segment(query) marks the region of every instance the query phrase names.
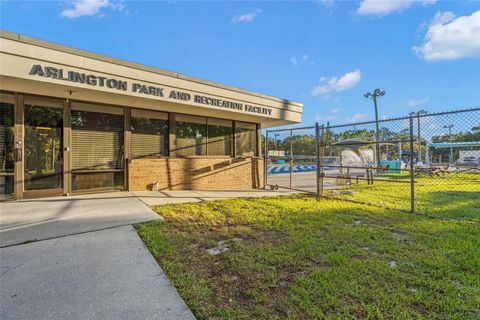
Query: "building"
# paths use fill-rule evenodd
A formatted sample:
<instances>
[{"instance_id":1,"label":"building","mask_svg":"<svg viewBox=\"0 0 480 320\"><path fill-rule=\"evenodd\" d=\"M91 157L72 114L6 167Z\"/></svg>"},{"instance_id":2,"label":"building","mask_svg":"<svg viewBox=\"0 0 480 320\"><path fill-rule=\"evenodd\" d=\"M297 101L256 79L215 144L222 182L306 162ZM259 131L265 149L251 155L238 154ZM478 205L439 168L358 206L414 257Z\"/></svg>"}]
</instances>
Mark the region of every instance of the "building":
<instances>
[{"instance_id":1,"label":"building","mask_svg":"<svg viewBox=\"0 0 480 320\"><path fill-rule=\"evenodd\" d=\"M1 98L0 121L0 196L19 199L115 190L226 189L249 189L263 187L264 177L264 165L261 155L261 128L301 122L302 104L171 72L2 31L0 35L0 82Z\"/></svg>"},{"instance_id":2,"label":"building","mask_svg":"<svg viewBox=\"0 0 480 320\"><path fill-rule=\"evenodd\" d=\"M426 154L426 162L427 166L434 165L442 165L444 166L449 164L466 165L471 165L478 166L480 163L480 141L458 141L456 142L447 142L427 143Z\"/></svg>"}]
</instances>

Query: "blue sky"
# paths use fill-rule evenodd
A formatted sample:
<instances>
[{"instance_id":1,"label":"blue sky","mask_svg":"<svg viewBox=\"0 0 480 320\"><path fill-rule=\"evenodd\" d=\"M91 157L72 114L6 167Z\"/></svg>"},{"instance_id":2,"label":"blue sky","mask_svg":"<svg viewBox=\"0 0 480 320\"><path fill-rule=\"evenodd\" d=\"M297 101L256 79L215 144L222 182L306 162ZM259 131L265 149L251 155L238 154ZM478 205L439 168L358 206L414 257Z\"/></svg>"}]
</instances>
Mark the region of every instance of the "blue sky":
<instances>
[{"instance_id":1,"label":"blue sky","mask_svg":"<svg viewBox=\"0 0 480 320\"><path fill-rule=\"evenodd\" d=\"M293 2L215 2L82 0L64 1L1 1L0 28L34 37L247 89L304 103L303 124L328 121L335 123L373 119L374 115L371 101L364 98L363 94L378 87L386 91L379 103L380 117L400 116L423 108L433 112L480 106L480 1L390 0L368 0L344 2L333 0Z\"/></svg>"}]
</instances>

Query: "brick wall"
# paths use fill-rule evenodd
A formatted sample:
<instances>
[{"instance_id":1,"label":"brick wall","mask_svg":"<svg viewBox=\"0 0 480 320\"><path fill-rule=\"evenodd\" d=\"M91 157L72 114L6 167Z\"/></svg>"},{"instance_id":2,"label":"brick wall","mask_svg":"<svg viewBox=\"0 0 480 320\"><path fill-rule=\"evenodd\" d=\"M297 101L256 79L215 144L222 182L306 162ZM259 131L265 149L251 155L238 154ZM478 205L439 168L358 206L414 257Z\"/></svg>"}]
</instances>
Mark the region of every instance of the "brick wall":
<instances>
[{"instance_id":1,"label":"brick wall","mask_svg":"<svg viewBox=\"0 0 480 320\"><path fill-rule=\"evenodd\" d=\"M153 190L242 190L254 189L263 187L264 174L263 159L252 158L210 157L190 157L188 158L170 158L148 159L137 159L132 161L129 165L128 175L130 191Z\"/></svg>"}]
</instances>

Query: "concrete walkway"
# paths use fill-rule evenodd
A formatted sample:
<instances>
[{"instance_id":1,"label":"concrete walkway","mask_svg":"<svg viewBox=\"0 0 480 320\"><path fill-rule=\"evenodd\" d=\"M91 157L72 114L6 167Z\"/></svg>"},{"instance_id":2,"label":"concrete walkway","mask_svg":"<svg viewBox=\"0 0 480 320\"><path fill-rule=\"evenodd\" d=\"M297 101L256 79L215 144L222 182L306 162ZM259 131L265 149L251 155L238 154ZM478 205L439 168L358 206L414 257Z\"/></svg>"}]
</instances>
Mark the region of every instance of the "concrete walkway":
<instances>
[{"instance_id":1,"label":"concrete walkway","mask_svg":"<svg viewBox=\"0 0 480 320\"><path fill-rule=\"evenodd\" d=\"M133 228L126 226L21 245L0 249L1 282L0 319L4 320L17 319L33 320L80 319L170 319L187 320L195 318L168 280Z\"/></svg>"},{"instance_id":2,"label":"concrete walkway","mask_svg":"<svg viewBox=\"0 0 480 320\"><path fill-rule=\"evenodd\" d=\"M161 218L134 195L128 192L113 192L107 193L83 195L68 197L58 197L29 200L5 202L0 202L0 246L3 247L32 241L49 239L69 235L144 222Z\"/></svg>"}]
</instances>

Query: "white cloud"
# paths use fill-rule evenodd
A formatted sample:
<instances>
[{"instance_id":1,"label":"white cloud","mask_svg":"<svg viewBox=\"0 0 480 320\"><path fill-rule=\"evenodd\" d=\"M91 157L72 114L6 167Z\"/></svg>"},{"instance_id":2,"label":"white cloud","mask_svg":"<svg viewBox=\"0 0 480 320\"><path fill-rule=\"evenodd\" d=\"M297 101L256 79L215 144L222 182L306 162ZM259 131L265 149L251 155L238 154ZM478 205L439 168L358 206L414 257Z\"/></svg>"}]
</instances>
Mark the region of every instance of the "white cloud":
<instances>
[{"instance_id":1,"label":"white cloud","mask_svg":"<svg viewBox=\"0 0 480 320\"><path fill-rule=\"evenodd\" d=\"M293 56L290 58L290 62L293 66L297 66L303 64L309 64L313 65L315 64L312 60L308 55L304 54L305 55L297 56L299 57Z\"/></svg>"},{"instance_id":2,"label":"white cloud","mask_svg":"<svg viewBox=\"0 0 480 320\"><path fill-rule=\"evenodd\" d=\"M315 120L318 121L331 121L336 120L336 116L330 115L326 115L328 116L315 116Z\"/></svg>"},{"instance_id":3,"label":"white cloud","mask_svg":"<svg viewBox=\"0 0 480 320\"><path fill-rule=\"evenodd\" d=\"M337 119L337 118L336 114L343 110L339 107L335 107L331 109L330 108L329 113L331 114L323 116L318 116L318 114L315 118L316 121L333 121Z\"/></svg>"},{"instance_id":4,"label":"white cloud","mask_svg":"<svg viewBox=\"0 0 480 320\"><path fill-rule=\"evenodd\" d=\"M426 97L422 99L411 99L407 102L408 106L413 107L417 107L423 105L429 101L431 99L428 97Z\"/></svg>"},{"instance_id":5,"label":"white cloud","mask_svg":"<svg viewBox=\"0 0 480 320\"><path fill-rule=\"evenodd\" d=\"M359 8L357 9L356 13L360 15L371 15L384 16L394 12L399 12L409 8L415 3L419 3L424 5L428 5L435 4L437 0L363 0L360 4Z\"/></svg>"},{"instance_id":6,"label":"white cloud","mask_svg":"<svg viewBox=\"0 0 480 320\"><path fill-rule=\"evenodd\" d=\"M260 9L256 9L251 12L245 14L237 15L232 18L231 23L247 23L252 21L263 11Z\"/></svg>"},{"instance_id":7,"label":"white cloud","mask_svg":"<svg viewBox=\"0 0 480 320\"><path fill-rule=\"evenodd\" d=\"M117 2L113 3L108 0L68 0L67 3L71 6L73 6L73 8L63 10L61 13L62 16L69 18L75 18L83 16L93 16L98 14L102 8L109 8L120 11L123 10L124 6L122 2Z\"/></svg>"},{"instance_id":8,"label":"white cloud","mask_svg":"<svg viewBox=\"0 0 480 320\"><path fill-rule=\"evenodd\" d=\"M443 12L438 11L435 15L430 21L426 22L421 22L417 29L419 33L423 33L427 31L431 26L438 24L444 24L448 23L456 18L456 15L452 12L451 11Z\"/></svg>"},{"instance_id":9,"label":"white cloud","mask_svg":"<svg viewBox=\"0 0 480 320\"><path fill-rule=\"evenodd\" d=\"M415 46L411 49L421 57L428 61L453 60L463 58L480 58L480 10L473 13L469 16L463 16L455 18L454 14L450 12L441 13L437 13L432 21L424 39L424 43L419 47Z\"/></svg>"},{"instance_id":10,"label":"white cloud","mask_svg":"<svg viewBox=\"0 0 480 320\"><path fill-rule=\"evenodd\" d=\"M445 24L450 22L456 18L456 15L452 12L450 11L446 11L448 12L437 12L434 17L430 22L430 26L436 25L439 24Z\"/></svg>"},{"instance_id":11,"label":"white cloud","mask_svg":"<svg viewBox=\"0 0 480 320\"><path fill-rule=\"evenodd\" d=\"M361 121L365 119L366 119L367 115L365 114L360 113L356 113L351 117L346 118L346 121L349 122L356 122Z\"/></svg>"},{"instance_id":12,"label":"white cloud","mask_svg":"<svg viewBox=\"0 0 480 320\"><path fill-rule=\"evenodd\" d=\"M314 2L321 4L327 8L332 8L335 4L335 0L318 0Z\"/></svg>"},{"instance_id":13,"label":"white cloud","mask_svg":"<svg viewBox=\"0 0 480 320\"><path fill-rule=\"evenodd\" d=\"M349 72L345 74L341 77L337 79L337 77L331 77L329 78L325 77L321 77L320 80L321 84L314 86L311 91L311 95L316 96L328 93L334 91L338 92L352 88L357 85L361 78L361 72L358 70L354 70L356 71Z\"/></svg>"}]
</instances>

